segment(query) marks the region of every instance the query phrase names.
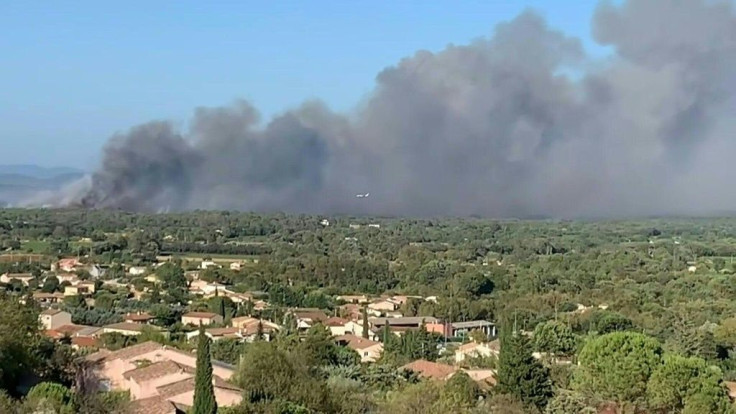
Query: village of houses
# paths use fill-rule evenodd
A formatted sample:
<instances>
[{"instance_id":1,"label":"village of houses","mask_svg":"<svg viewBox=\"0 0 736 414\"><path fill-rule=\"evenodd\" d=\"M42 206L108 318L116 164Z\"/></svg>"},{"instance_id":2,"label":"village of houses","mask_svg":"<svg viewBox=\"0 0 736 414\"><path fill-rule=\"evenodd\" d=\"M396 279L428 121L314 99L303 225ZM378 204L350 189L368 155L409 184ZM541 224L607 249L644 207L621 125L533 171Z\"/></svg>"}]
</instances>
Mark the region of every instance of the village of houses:
<instances>
[{"instance_id":1,"label":"village of houses","mask_svg":"<svg viewBox=\"0 0 736 414\"><path fill-rule=\"evenodd\" d=\"M128 391L140 413L174 413L179 406L191 406L194 393L195 354L151 341L141 343L115 351L104 349L100 340L101 335L112 333L135 337L146 331L155 331L165 336L169 333L155 325L155 318L145 311L125 314L122 322L100 326L89 326L74 324L70 313L61 309L64 298L81 295L93 308L95 286L110 284L121 286L117 280L98 280L104 271L97 266L82 263L73 257L53 263L44 276L54 275L64 287L62 292L46 293L35 290L31 296L43 309L39 317L45 335L55 340L69 340L73 348L83 352L88 360L95 363L95 373L106 389ZM420 377L445 380L461 370L485 386L495 385L494 369L470 369L462 365L469 358L498 356L499 347L495 323L488 321L442 321L432 317L404 317L398 309L410 298L429 301L442 300L436 297L382 296L353 295L335 297L339 305L332 316L321 309L307 308L288 309L286 313L294 320L299 331L303 333L316 324L321 324L329 329L336 343L350 348L357 352L363 363L371 363L380 359L383 349L381 334L387 330L398 337L409 330L424 328L447 338L439 351L455 364L416 360L401 368L416 372ZM212 342L227 338L251 343L258 335L268 342L281 329L282 322L249 316L235 317L226 322L222 315L209 312L188 312L181 315L181 324L193 328L186 335L187 340L194 340L201 325ZM253 293L237 293L222 284L200 280L196 271L188 273L190 294L204 298L227 297L237 305L249 302L255 314L270 307L266 300L255 299ZM235 366L219 361L213 361L215 394L219 406L237 405L241 399L240 391L228 382L235 371ZM131 276L143 276L150 282L157 282L155 268L129 266L125 271ZM7 274L0 275L0 282L28 284L35 277L30 274ZM488 341L476 342L469 340L471 331L480 331ZM127 286L133 299L139 299L145 292L138 291L132 286ZM211 261L202 261L200 269L224 265ZM77 275L82 269L92 276L89 280L81 280ZM223 264L237 271L242 263L235 262ZM363 329L367 322L367 336Z\"/></svg>"}]
</instances>

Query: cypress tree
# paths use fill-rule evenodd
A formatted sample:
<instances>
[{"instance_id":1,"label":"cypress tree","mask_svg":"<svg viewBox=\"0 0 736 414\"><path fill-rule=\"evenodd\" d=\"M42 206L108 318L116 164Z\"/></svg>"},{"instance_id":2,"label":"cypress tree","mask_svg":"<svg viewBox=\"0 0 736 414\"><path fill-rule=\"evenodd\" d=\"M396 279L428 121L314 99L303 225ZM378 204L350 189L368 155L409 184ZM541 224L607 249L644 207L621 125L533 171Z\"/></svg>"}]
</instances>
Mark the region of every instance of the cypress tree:
<instances>
[{"instance_id":1,"label":"cypress tree","mask_svg":"<svg viewBox=\"0 0 736 414\"><path fill-rule=\"evenodd\" d=\"M204 327L200 325L199 331L195 378L195 387L193 407L191 413L194 414L217 414L217 405L214 392L213 379L213 373L210 350L210 339L205 334Z\"/></svg>"},{"instance_id":2,"label":"cypress tree","mask_svg":"<svg viewBox=\"0 0 736 414\"><path fill-rule=\"evenodd\" d=\"M552 395L552 388L548 370L532 356L530 342L525 336L515 332L510 332L506 329L501 333L498 375L497 380L501 391L515 396L526 404L535 406L541 410L546 406L547 402Z\"/></svg>"},{"instance_id":3,"label":"cypress tree","mask_svg":"<svg viewBox=\"0 0 736 414\"><path fill-rule=\"evenodd\" d=\"M367 312L367 308L364 306L362 310L362 337L368 339L369 335L368 316Z\"/></svg>"}]
</instances>

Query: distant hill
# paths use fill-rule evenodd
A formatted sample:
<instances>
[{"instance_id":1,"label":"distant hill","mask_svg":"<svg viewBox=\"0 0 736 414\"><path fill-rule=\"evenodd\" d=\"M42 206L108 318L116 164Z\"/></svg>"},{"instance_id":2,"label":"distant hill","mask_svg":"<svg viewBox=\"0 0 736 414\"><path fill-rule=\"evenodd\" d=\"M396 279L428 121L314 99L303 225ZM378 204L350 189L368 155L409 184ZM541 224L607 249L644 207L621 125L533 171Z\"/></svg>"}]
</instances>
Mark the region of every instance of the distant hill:
<instances>
[{"instance_id":1,"label":"distant hill","mask_svg":"<svg viewBox=\"0 0 736 414\"><path fill-rule=\"evenodd\" d=\"M83 176L85 172L84 170L67 167L44 167L33 165L0 165L0 175L14 175L23 176L41 179L47 179L67 175Z\"/></svg>"},{"instance_id":2,"label":"distant hill","mask_svg":"<svg viewBox=\"0 0 736 414\"><path fill-rule=\"evenodd\" d=\"M67 184L79 179L86 173L82 170L66 167L55 167L51 168L32 165L0 165L0 208L9 205L14 205L42 191L51 191L56 190Z\"/></svg>"}]
</instances>

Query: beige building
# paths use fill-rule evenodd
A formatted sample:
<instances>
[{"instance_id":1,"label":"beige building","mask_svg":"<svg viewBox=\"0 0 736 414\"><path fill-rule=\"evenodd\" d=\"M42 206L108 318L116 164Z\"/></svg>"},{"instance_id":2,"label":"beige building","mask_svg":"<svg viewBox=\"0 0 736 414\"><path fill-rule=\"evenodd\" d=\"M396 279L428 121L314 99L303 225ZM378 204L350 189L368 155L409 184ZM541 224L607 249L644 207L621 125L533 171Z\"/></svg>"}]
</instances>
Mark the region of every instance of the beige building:
<instances>
[{"instance_id":1,"label":"beige building","mask_svg":"<svg viewBox=\"0 0 736 414\"><path fill-rule=\"evenodd\" d=\"M157 332L167 337L170 333L161 328L153 325L149 325L131 322L122 322L119 323L102 326L103 333L118 333L129 336L136 336L141 334L145 330L149 330Z\"/></svg>"},{"instance_id":2,"label":"beige building","mask_svg":"<svg viewBox=\"0 0 736 414\"><path fill-rule=\"evenodd\" d=\"M332 317L324 322L325 325L330 331L333 336L341 336L347 333L353 333L351 332L347 332L347 328L346 325L350 322L346 320L338 317Z\"/></svg>"},{"instance_id":3,"label":"beige building","mask_svg":"<svg viewBox=\"0 0 736 414\"><path fill-rule=\"evenodd\" d=\"M500 349L498 340L488 343L480 343L472 342L462 345L455 350L455 361L458 363L462 362L469 358L498 356Z\"/></svg>"},{"instance_id":4,"label":"beige building","mask_svg":"<svg viewBox=\"0 0 736 414\"><path fill-rule=\"evenodd\" d=\"M29 273L5 273L0 276L0 282L7 284L11 282L14 279L20 281L23 285L28 286L30 281L34 279L33 275Z\"/></svg>"},{"instance_id":5,"label":"beige building","mask_svg":"<svg viewBox=\"0 0 736 414\"><path fill-rule=\"evenodd\" d=\"M383 351L383 344L379 342L374 341L354 335L344 335L336 338L336 342L352 349L358 353L361 358L361 362L367 363L368 362L374 362L379 359Z\"/></svg>"},{"instance_id":6,"label":"beige building","mask_svg":"<svg viewBox=\"0 0 736 414\"><path fill-rule=\"evenodd\" d=\"M182 315L181 321L183 325L201 326L206 326L214 324L221 324L223 321L223 317L217 314L208 312L189 312L189 313Z\"/></svg>"},{"instance_id":7,"label":"beige building","mask_svg":"<svg viewBox=\"0 0 736 414\"><path fill-rule=\"evenodd\" d=\"M103 350L88 356L87 360L94 364L94 372L105 389L130 392L133 403L133 412L152 412L142 410L147 407L161 407L164 413L168 412L165 407L176 406L192 407L193 403L194 385L194 374L196 366L196 355L164 346L154 342L147 342L113 352ZM242 391L227 382L234 373L234 366L213 360L213 380L215 395L218 406L225 407L240 404Z\"/></svg>"},{"instance_id":8,"label":"beige building","mask_svg":"<svg viewBox=\"0 0 736 414\"><path fill-rule=\"evenodd\" d=\"M71 314L57 309L48 309L40 313L39 318L40 322L45 330L53 330L65 325L71 325Z\"/></svg>"}]
</instances>

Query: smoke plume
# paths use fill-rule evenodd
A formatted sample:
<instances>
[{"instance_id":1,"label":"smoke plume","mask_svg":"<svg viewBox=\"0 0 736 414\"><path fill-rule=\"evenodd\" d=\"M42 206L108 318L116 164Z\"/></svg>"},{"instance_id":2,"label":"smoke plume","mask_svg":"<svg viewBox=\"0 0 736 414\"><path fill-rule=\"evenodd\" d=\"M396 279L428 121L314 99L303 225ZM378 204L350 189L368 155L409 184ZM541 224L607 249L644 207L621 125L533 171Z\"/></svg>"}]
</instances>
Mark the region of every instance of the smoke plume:
<instances>
[{"instance_id":1,"label":"smoke plume","mask_svg":"<svg viewBox=\"0 0 736 414\"><path fill-rule=\"evenodd\" d=\"M490 36L462 46L451 45L439 52L420 51L377 74L375 91L357 109L347 114L335 113L319 102L308 102L262 124L256 110L245 101L226 107L197 109L188 127L181 132L165 121L138 126L108 142L101 165L78 201L89 207L148 211L204 209L405 215L555 216L560 217L637 215L673 213L695 214L736 209L736 194L727 190L736 178L736 168L732 167L736 145L733 110L736 93L736 17L731 1L685 0L628 0L619 5L601 3L593 17L593 36L598 43L609 46L613 54L599 60L586 55L580 41L552 28L535 12L526 12L511 21L498 25Z\"/></svg>"}]
</instances>

